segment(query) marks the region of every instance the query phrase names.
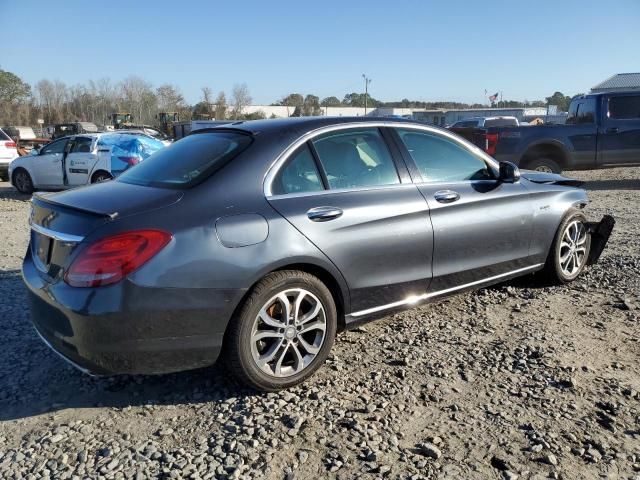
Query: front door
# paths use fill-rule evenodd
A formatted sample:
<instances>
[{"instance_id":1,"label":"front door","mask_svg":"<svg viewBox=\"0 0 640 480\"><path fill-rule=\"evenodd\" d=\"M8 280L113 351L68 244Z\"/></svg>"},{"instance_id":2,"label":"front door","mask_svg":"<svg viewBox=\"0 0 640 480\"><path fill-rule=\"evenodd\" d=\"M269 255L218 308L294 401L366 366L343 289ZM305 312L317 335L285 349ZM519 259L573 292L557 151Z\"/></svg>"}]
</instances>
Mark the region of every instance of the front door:
<instances>
[{"instance_id":1,"label":"front door","mask_svg":"<svg viewBox=\"0 0 640 480\"><path fill-rule=\"evenodd\" d=\"M530 267L533 263L529 256L529 247L532 230L533 208L526 189L519 183L504 183L495 179L496 175L483 157L452 136L433 131L405 128L394 128L408 162L413 162L414 175L419 189L429 205L434 234L433 275L430 292L439 292L481 282L487 279Z\"/></svg>"},{"instance_id":2,"label":"front door","mask_svg":"<svg viewBox=\"0 0 640 480\"><path fill-rule=\"evenodd\" d=\"M271 204L334 263L347 281L350 289L352 313L355 317L393 307L395 303L423 294L427 291L431 275L432 232L427 205L417 188L411 183L404 166L399 162L395 162L379 128L365 128L341 130L322 135L302 145L289 158L272 183L272 194L268 199Z\"/></svg>"},{"instance_id":3,"label":"front door","mask_svg":"<svg viewBox=\"0 0 640 480\"><path fill-rule=\"evenodd\" d=\"M33 158L33 167L32 171L34 184L40 187L48 187L59 188L64 186L63 171L63 159L68 139L64 138L46 145L41 149L38 155Z\"/></svg>"},{"instance_id":4,"label":"front door","mask_svg":"<svg viewBox=\"0 0 640 480\"><path fill-rule=\"evenodd\" d=\"M603 97L602 109L604 113L599 139L599 165L640 165L640 93L634 94L611 94Z\"/></svg>"}]
</instances>

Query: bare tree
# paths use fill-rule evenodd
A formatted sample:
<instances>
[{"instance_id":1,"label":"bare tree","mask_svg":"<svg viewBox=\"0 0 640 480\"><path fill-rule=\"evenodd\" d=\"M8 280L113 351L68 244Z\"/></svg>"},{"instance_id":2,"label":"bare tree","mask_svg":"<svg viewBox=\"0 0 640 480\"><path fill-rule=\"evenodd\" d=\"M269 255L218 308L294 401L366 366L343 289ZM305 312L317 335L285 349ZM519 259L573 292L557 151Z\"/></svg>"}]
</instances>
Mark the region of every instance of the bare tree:
<instances>
[{"instance_id":1,"label":"bare tree","mask_svg":"<svg viewBox=\"0 0 640 480\"><path fill-rule=\"evenodd\" d=\"M233 111L232 109L233 118L236 119L241 115L245 107L251 104L252 100L246 83L234 85L232 93L233 97Z\"/></svg>"},{"instance_id":2,"label":"bare tree","mask_svg":"<svg viewBox=\"0 0 640 480\"><path fill-rule=\"evenodd\" d=\"M206 104L211 104L213 99L212 97L213 93L211 88L207 86L205 86L201 88L202 92L203 100Z\"/></svg>"},{"instance_id":3,"label":"bare tree","mask_svg":"<svg viewBox=\"0 0 640 480\"><path fill-rule=\"evenodd\" d=\"M223 120L226 118L227 108L227 103L226 96L224 91L220 91L216 99L215 118L217 120Z\"/></svg>"}]
</instances>

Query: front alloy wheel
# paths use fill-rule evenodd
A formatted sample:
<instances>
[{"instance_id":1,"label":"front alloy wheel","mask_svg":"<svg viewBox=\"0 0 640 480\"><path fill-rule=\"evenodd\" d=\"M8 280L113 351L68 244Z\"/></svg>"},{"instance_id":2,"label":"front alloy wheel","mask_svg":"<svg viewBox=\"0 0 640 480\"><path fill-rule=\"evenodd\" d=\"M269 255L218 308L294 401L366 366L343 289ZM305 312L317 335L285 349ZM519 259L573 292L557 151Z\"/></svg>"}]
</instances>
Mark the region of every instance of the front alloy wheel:
<instances>
[{"instance_id":1,"label":"front alloy wheel","mask_svg":"<svg viewBox=\"0 0 640 480\"><path fill-rule=\"evenodd\" d=\"M301 271L278 271L268 275L256 285L229 326L225 341L225 352L229 366L239 379L253 388L265 391L273 391L299 384L314 373L325 361L332 346L337 329L337 315L334 300L329 290L317 277Z\"/></svg>"},{"instance_id":2,"label":"front alloy wheel","mask_svg":"<svg viewBox=\"0 0 640 480\"><path fill-rule=\"evenodd\" d=\"M574 280L585 268L590 251L591 235L588 231L586 218L581 212L575 209L571 209L567 213L558 228L545 265L544 273L549 280L554 283L568 283Z\"/></svg>"}]
</instances>

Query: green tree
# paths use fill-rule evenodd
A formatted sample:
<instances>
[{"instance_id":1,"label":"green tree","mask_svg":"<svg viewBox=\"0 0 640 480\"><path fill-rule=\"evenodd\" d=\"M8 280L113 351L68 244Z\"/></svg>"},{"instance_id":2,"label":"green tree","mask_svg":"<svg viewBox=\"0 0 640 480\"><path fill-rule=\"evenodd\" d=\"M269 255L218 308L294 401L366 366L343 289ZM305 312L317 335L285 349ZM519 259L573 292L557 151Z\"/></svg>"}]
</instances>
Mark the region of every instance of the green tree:
<instances>
[{"instance_id":1,"label":"green tree","mask_svg":"<svg viewBox=\"0 0 640 480\"><path fill-rule=\"evenodd\" d=\"M29 102L31 95L31 90L30 85L11 72L0 69L0 120L3 123L10 123L18 121L24 123L28 120L30 107Z\"/></svg>"},{"instance_id":2,"label":"green tree","mask_svg":"<svg viewBox=\"0 0 640 480\"><path fill-rule=\"evenodd\" d=\"M322 111L321 110L319 101L319 97L310 94L305 97L303 104L302 111L303 116L317 116L321 115Z\"/></svg>"},{"instance_id":3,"label":"green tree","mask_svg":"<svg viewBox=\"0 0 640 480\"><path fill-rule=\"evenodd\" d=\"M545 98L546 102L546 106L551 105L557 105L559 111L564 111L564 112L568 111L569 105L571 101L571 97L565 95L561 92L557 91L551 96Z\"/></svg>"},{"instance_id":4,"label":"green tree","mask_svg":"<svg viewBox=\"0 0 640 480\"><path fill-rule=\"evenodd\" d=\"M323 99L321 103L321 106L326 107L336 107L341 105L341 104L340 100L336 97L335 96L331 96Z\"/></svg>"}]
</instances>

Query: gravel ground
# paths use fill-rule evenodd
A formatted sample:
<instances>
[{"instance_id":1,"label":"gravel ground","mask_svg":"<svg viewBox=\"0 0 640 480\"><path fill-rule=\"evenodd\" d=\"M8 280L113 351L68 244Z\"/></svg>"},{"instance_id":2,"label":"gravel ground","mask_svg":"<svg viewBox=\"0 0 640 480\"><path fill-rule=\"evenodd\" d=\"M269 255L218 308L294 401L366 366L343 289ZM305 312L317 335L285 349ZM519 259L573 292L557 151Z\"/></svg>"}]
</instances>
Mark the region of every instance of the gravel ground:
<instances>
[{"instance_id":1,"label":"gravel ground","mask_svg":"<svg viewBox=\"0 0 640 480\"><path fill-rule=\"evenodd\" d=\"M640 168L574 173L585 181L592 203L587 210L594 219L611 212L619 222L600 262L569 287L541 287L531 277L395 315L340 335L326 366L306 385L276 394L259 395L236 386L221 367L158 377L90 378L66 365L40 342L30 326L19 269L27 243L28 199L15 193L6 183L0 185L0 328L0 478L264 478L268 479L351 478L640 479Z\"/></svg>"}]
</instances>

